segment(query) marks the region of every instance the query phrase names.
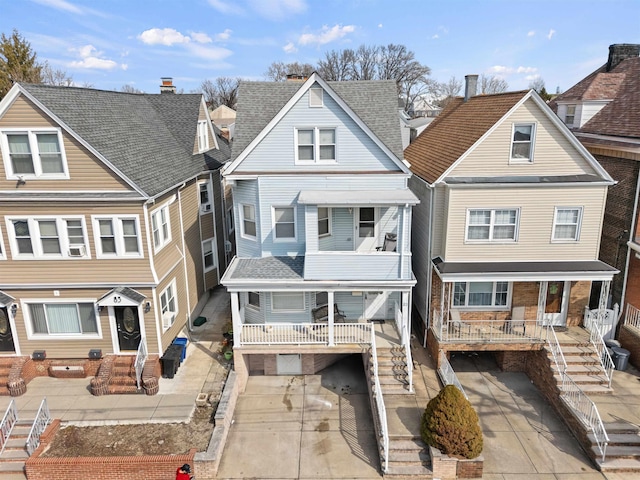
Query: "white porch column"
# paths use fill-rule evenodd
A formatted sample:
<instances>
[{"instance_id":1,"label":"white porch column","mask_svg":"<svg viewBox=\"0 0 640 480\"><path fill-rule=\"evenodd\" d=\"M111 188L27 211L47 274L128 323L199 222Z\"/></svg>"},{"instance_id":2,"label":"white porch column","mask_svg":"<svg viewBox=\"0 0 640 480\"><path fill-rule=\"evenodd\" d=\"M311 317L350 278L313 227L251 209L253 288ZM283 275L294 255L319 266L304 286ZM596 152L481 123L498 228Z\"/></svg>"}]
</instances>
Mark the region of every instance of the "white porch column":
<instances>
[{"instance_id":1,"label":"white porch column","mask_svg":"<svg viewBox=\"0 0 640 480\"><path fill-rule=\"evenodd\" d=\"M233 330L233 339L234 345L240 345L240 339L242 324L242 322L239 305L239 296L238 292L231 292L231 307Z\"/></svg>"},{"instance_id":2,"label":"white porch column","mask_svg":"<svg viewBox=\"0 0 640 480\"><path fill-rule=\"evenodd\" d=\"M332 291L327 292L328 304L328 334L329 346L335 346L334 339L334 292Z\"/></svg>"},{"instance_id":3,"label":"white porch column","mask_svg":"<svg viewBox=\"0 0 640 480\"><path fill-rule=\"evenodd\" d=\"M403 291L401 294L401 303L402 325L402 333L401 335L403 344L408 347L410 339L405 337L410 335L409 317L410 305L410 292Z\"/></svg>"},{"instance_id":4,"label":"white porch column","mask_svg":"<svg viewBox=\"0 0 640 480\"><path fill-rule=\"evenodd\" d=\"M539 285L539 294L537 310L537 315L536 322L541 325L544 323L544 317L546 306L546 300L548 285L548 281L541 281Z\"/></svg>"}]
</instances>

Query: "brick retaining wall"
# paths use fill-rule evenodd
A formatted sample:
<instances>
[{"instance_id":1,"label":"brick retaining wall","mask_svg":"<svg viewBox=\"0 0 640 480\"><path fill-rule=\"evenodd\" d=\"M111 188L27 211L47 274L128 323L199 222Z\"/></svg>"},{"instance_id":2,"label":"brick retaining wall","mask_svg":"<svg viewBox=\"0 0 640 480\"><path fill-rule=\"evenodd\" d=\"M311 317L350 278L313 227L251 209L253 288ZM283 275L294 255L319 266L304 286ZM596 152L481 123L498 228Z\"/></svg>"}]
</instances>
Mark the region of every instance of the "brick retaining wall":
<instances>
[{"instance_id":1,"label":"brick retaining wall","mask_svg":"<svg viewBox=\"0 0 640 480\"><path fill-rule=\"evenodd\" d=\"M630 351L630 355L629 362L637 368L640 368L640 331L633 327L623 325L620 329L618 339L621 343L622 347Z\"/></svg>"}]
</instances>

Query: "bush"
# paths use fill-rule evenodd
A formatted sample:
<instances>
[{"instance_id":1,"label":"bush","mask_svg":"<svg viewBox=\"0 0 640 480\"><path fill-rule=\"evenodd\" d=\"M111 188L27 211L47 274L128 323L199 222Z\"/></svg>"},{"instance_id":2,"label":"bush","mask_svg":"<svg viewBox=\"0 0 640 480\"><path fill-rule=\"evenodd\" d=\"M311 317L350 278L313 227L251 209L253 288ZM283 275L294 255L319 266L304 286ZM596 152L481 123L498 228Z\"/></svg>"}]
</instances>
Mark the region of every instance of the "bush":
<instances>
[{"instance_id":1,"label":"bush","mask_svg":"<svg viewBox=\"0 0 640 480\"><path fill-rule=\"evenodd\" d=\"M458 388L453 385L446 385L428 404L422 417L421 432L422 439L428 444L438 449L443 453L454 457L471 459L479 456L483 448L483 439L477 415L473 407Z\"/></svg>"}]
</instances>

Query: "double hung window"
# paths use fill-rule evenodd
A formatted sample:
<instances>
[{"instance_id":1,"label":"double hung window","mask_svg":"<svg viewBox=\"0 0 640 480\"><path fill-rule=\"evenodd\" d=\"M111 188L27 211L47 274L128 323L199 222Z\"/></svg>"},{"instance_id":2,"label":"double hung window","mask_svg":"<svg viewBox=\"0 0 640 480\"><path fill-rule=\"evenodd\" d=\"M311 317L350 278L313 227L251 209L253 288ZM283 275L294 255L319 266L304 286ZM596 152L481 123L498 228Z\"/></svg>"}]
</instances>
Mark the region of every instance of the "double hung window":
<instances>
[{"instance_id":1,"label":"double hung window","mask_svg":"<svg viewBox=\"0 0 640 480\"><path fill-rule=\"evenodd\" d=\"M27 303L31 334L36 335L78 336L85 335L98 335L98 327L94 303Z\"/></svg>"},{"instance_id":2,"label":"double hung window","mask_svg":"<svg viewBox=\"0 0 640 480\"><path fill-rule=\"evenodd\" d=\"M326 207L318 207L318 232L319 236L326 236L331 235L331 220L330 222L331 214L330 216L331 210Z\"/></svg>"},{"instance_id":3,"label":"double hung window","mask_svg":"<svg viewBox=\"0 0 640 480\"><path fill-rule=\"evenodd\" d=\"M163 326L165 330L172 326L175 321L177 311L177 307L175 298L176 290L176 284L174 279L162 292L160 295L160 299L162 318Z\"/></svg>"},{"instance_id":4,"label":"double hung window","mask_svg":"<svg viewBox=\"0 0 640 480\"><path fill-rule=\"evenodd\" d=\"M140 256L142 251L140 243L138 223L137 217L93 217L97 256L104 258L120 256Z\"/></svg>"},{"instance_id":5,"label":"double hung window","mask_svg":"<svg viewBox=\"0 0 640 480\"><path fill-rule=\"evenodd\" d=\"M566 126L574 126L575 120L576 108L576 104L566 105L565 122Z\"/></svg>"},{"instance_id":6,"label":"double hung window","mask_svg":"<svg viewBox=\"0 0 640 480\"><path fill-rule=\"evenodd\" d=\"M23 218L9 218L9 232L13 233L12 244L13 253L15 258L54 258L85 257L88 251L83 218L32 217Z\"/></svg>"},{"instance_id":7,"label":"double hung window","mask_svg":"<svg viewBox=\"0 0 640 480\"><path fill-rule=\"evenodd\" d=\"M202 214L212 211L212 205L211 200L212 196L211 192L210 183L209 182L199 183L199 192L200 210L201 214Z\"/></svg>"},{"instance_id":8,"label":"double hung window","mask_svg":"<svg viewBox=\"0 0 640 480\"><path fill-rule=\"evenodd\" d=\"M304 292L272 292L272 312L295 312L304 311L305 307L305 303Z\"/></svg>"},{"instance_id":9,"label":"double hung window","mask_svg":"<svg viewBox=\"0 0 640 480\"><path fill-rule=\"evenodd\" d=\"M6 130L2 132L2 149L4 154L7 177L12 179L27 178L67 178L66 161L62 146L62 138L59 131L48 129L38 130Z\"/></svg>"},{"instance_id":10,"label":"double hung window","mask_svg":"<svg viewBox=\"0 0 640 480\"><path fill-rule=\"evenodd\" d=\"M563 242L579 241L582 212L582 207L556 207L554 216L553 235L553 240Z\"/></svg>"},{"instance_id":11,"label":"double hung window","mask_svg":"<svg viewBox=\"0 0 640 480\"><path fill-rule=\"evenodd\" d=\"M254 239L256 238L256 214L254 205L244 204L240 205L240 209L242 218L242 236L247 237Z\"/></svg>"},{"instance_id":12,"label":"double hung window","mask_svg":"<svg viewBox=\"0 0 640 480\"><path fill-rule=\"evenodd\" d=\"M336 161L336 128L316 128L300 128L296 130L297 152L297 161L305 163L318 162L331 162Z\"/></svg>"},{"instance_id":13,"label":"double hung window","mask_svg":"<svg viewBox=\"0 0 640 480\"><path fill-rule=\"evenodd\" d=\"M171 239L170 221L169 212L169 205L164 205L151 214L152 232L155 250L157 251L164 247Z\"/></svg>"},{"instance_id":14,"label":"double hung window","mask_svg":"<svg viewBox=\"0 0 640 480\"><path fill-rule=\"evenodd\" d=\"M509 282L454 282L453 306L458 307L497 307L499 308L508 307L509 297Z\"/></svg>"},{"instance_id":15,"label":"double hung window","mask_svg":"<svg viewBox=\"0 0 640 480\"><path fill-rule=\"evenodd\" d=\"M206 240L202 242L203 259L204 267L205 272L214 269L216 266L215 248L214 240Z\"/></svg>"},{"instance_id":16,"label":"double hung window","mask_svg":"<svg viewBox=\"0 0 640 480\"><path fill-rule=\"evenodd\" d=\"M511 161L518 161L533 162L533 154L534 124L517 124L513 126L513 133L511 151Z\"/></svg>"},{"instance_id":17,"label":"double hung window","mask_svg":"<svg viewBox=\"0 0 640 480\"><path fill-rule=\"evenodd\" d=\"M201 152L208 150L209 146L208 125L206 120L198 122L197 130L198 134L198 151Z\"/></svg>"},{"instance_id":18,"label":"double hung window","mask_svg":"<svg viewBox=\"0 0 640 480\"><path fill-rule=\"evenodd\" d=\"M296 236L295 207L273 207L275 240L295 240Z\"/></svg>"},{"instance_id":19,"label":"double hung window","mask_svg":"<svg viewBox=\"0 0 640 480\"><path fill-rule=\"evenodd\" d=\"M471 241L493 241L497 242L514 241L517 239L517 230L519 213L518 209L473 209L468 211L466 240Z\"/></svg>"}]
</instances>

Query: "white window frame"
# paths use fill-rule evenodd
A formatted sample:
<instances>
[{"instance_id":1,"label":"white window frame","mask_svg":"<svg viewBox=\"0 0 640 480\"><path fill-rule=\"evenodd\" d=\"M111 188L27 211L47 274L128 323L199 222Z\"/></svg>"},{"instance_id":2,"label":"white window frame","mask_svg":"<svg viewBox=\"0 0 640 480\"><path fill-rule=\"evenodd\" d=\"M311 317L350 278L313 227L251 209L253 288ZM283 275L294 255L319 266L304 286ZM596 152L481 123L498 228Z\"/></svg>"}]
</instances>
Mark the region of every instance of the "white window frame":
<instances>
[{"instance_id":1,"label":"white window frame","mask_svg":"<svg viewBox=\"0 0 640 480\"><path fill-rule=\"evenodd\" d=\"M197 125L198 139L198 151L203 152L209 149L208 122L205 120L200 120Z\"/></svg>"},{"instance_id":2,"label":"white window frame","mask_svg":"<svg viewBox=\"0 0 640 480\"><path fill-rule=\"evenodd\" d=\"M528 122L530 123L525 122L521 123L516 123L512 124L512 127L510 141L510 151L509 162L517 164L530 164L534 162L534 150L536 134L536 123ZM529 158L518 158L513 156L515 144L521 144L526 143L521 141L515 141L514 138L517 127L531 127L531 137L529 142L530 146L529 151Z\"/></svg>"},{"instance_id":3,"label":"white window frame","mask_svg":"<svg viewBox=\"0 0 640 480\"><path fill-rule=\"evenodd\" d=\"M172 239L169 201L164 204L150 213L152 242L154 246L154 250L156 253L162 250L165 246L171 242ZM156 242L156 238L154 234L157 229L159 235L157 244ZM163 215L164 212L165 223L160 223ZM166 225L166 236L164 231Z\"/></svg>"},{"instance_id":4,"label":"white window frame","mask_svg":"<svg viewBox=\"0 0 640 480\"><path fill-rule=\"evenodd\" d=\"M333 164L338 163L338 128L334 126L313 127L309 126L305 127L294 127L294 147L295 163L304 165L321 164ZM301 130L313 130L313 153L314 151L313 159L309 160L299 160L298 139L298 132ZM320 158L320 130L332 130L334 133L334 143L332 144L334 147L334 159L322 160Z\"/></svg>"},{"instance_id":5,"label":"white window frame","mask_svg":"<svg viewBox=\"0 0 640 480\"><path fill-rule=\"evenodd\" d=\"M296 206L292 205L274 205L271 210L272 220L273 242L297 242L297 210ZM278 238L276 232L276 226L278 222L276 222L276 209L288 209L293 210L293 222L294 237L286 237ZM292 222L280 222L288 224Z\"/></svg>"},{"instance_id":6,"label":"white window frame","mask_svg":"<svg viewBox=\"0 0 640 480\"><path fill-rule=\"evenodd\" d=\"M565 107L565 124L570 127L571 127L575 126L575 122L577 109L577 104L567 104ZM573 108L573 111L570 115L569 110L571 108ZM571 122L567 121L571 116Z\"/></svg>"},{"instance_id":7,"label":"white window frame","mask_svg":"<svg viewBox=\"0 0 640 480\"><path fill-rule=\"evenodd\" d=\"M235 231L235 225L233 207L229 207L227 210L226 214L227 230L228 235L229 235Z\"/></svg>"},{"instance_id":8,"label":"white window frame","mask_svg":"<svg viewBox=\"0 0 640 480\"><path fill-rule=\"evenodd\" d=\"M583 213L583 207L569 206L556 206L554 209L554 213L552 231L552 237L551 239L552 243L575 243L579 242L580 238L581 228ZM576 233L573 239L560 238L556 238L556 227L560 225L574 225L565 223L561 224L558 224L558 212L562 210L578 210L578 216L576 224Z\"/></svg>"},{"instance_id":9,"label":"white window frame","mask_svg":"<svg viewBox=\"0 0 640 480\"><path fill-rule=\"evenodd\" d=\"M177 296L176 279L174 278L159 294L159 299L160 311L162 319L163 333L173 326L177 318L179 310ZM167 294L170 289L172 296L167 298L167 311L165 311L165 305L163 305L163 297ZM174 311L168 310L170 297L173 299Z\"/></svg>"},{"instance_id":10,"label":"white window frame","mask_svg":"<svg viewBox=\"0 0 640 480\"><path fill-rule=\"evenodd\" d=\"M198 197L200 212L201 216L203 214L211 213L213 209L213 205L212 198L213 198L211 182L207 180L208 181L198 182ZM208 200L206 203L202 203L202 197L201 195L203 191L203 185L206 189Z\"/></svg>"},{"instance_id":11,"label":"white window frame","mask_svg":"<svg viewBox=\"0 0 640 480\"><path fill-rule=\"evenodd\" d=\"M0 149L2 154L6 176L7 180L51 179L68 179L70 178L62 134L60 128L44 127L38 128L2 128L0 131ZM35 174L17 174L13 172L13 166L11 161L8 141L7 136L10 134L24 134L28 136L30 150ZM38 146L37 139L37 134L56 134L60 150L63 173L43 173Z\"/></svg>"},{"instance_id":12,"label":"white window frame","mask_svg":"<svg viewBox=\"0 0 640 480\"><path fill-rule=\"evenodd\" d=\"M27 216L18 216L5 216L5 222L7 234L11 250L12 259L17 260L69 260L90 259L91 255L86 225L84 216L77 215L53 216L49 215ZM39 224L40 221L55 221L58 237L58 241L61 253L44 253L42 246ZM78 246L81 244L71 244L69 239L67 227L67 220L79 220L81 223L83 238L84 255L80 256L71 256L69 250L71 245ZM19 253L18 244L14 228L13 222L27 220L33 253L29 254L25 254ZM7 259L1 236L0 237L0 245L3 249L0 253L0 259Z\"/></svg>"},{"instance_id":13,"label":"white window frame","mask_svg":"<svg viewBox=\"0 0 640 480\"><path fill-rule=\"evenodd\" d=\"M304 312L306 307L306 297L305 292L293 291L291 292L271 292L271 311L274 313L283 313ZM279 309L275 308L274 296L287 296L291 297L295 295L302 297L302 306L299 308L295 305L289 308Z\"/></svg>"},{"instance_id":14,"label":"white window frame","mask_svg":"<svg viewBox=\"0 0 640 480\"><path fill-rule=\"evenodd\" d=\"M202 241L202 250L203 268L205 273L213 270L217 268L217 251L216 247L215 238ZM205 244L210 244L211 249L211 253L213 260L212 266L207 267L205 260L206 255L205 254Z\"/></svg>"},{"instance_id":15,"label":"white window frame","mask_svg":"<svg viewBox=\"0 0 640 480\"><path fill-rule=\"evenodd\" d=\"M332 211L331 207L322 207L318 207L318 234L319 238L332 236ZM320 233L320 221L326 220L328 224L327 233ZM327 211L327 217L320 217L320 208L325 208Z\"/></svg>"},{"instance_id":16,"label":"white window frame","mask_svg":"<svg viewBox=\"0 0 640 480\"><path fill-rule=\"evenodd\" d=\"M96 258L105 259L124 258L122 257L133 258L143 258L143 253L140 224L138 215L92 215L92 223L94 235L94 242L96 250ZM103 253L102 248L101 235L99 225L99 220L110 220L113 224L116 253ZM122 220L133 220L135 224L138 250L138 252L130 253L125 251L124 234L122 224Z\"/></svg>"},{"instance_id":17,"label":"white window frame","mask_svg":"<svg viewBox=\"0 0 640 480\"><path fill-rule=\"evenodd\" d=\"M495 281L489 282L454 282L451 298L451 308L463 310L478 311L486 310L497 311L507 311L511 309L513 283L505 281ZM492 305L469 305L469 288L472 283L493 283L492 292ZM506 305L496 305L497 283L507 283L507 294ZM465 301L464 305L455 305L455 285L458 283L462 283L466 284L465 289Z\"/></svg>"},{"instance_id":18,"label":"white window frame","mask_svg":"<svg viewBox=\"0 0 640 480\"><path fill-rule=\"evenodd\" d=\"M0 225L0 260L6 260L7 258L7 251L6 253L5 245L3 240L2 229Z\"/></svg>"},{"instance_id":19,"label":"white window frame","mask_svg":"<svg viewBox=\"0 0 640 480\"><path fill-rule=\"evenodd\" d=\"M244 204L240 203L239 206L239 214L241 222L240 221L241 237L251 240L257 240L257 232L258 234L257 225L257 210L255 204ZM255 226L256 231L255 235L248 234L246 233L244 224L246 220L245 218L244 209L245 206L253 209L254 216L253 220L248 220L253 222Z\"/></svg>"},{"instance_id":20,"label":"white window frame","mask_svg":"<svg viewBox=\"0 0 640 480\"><path fill-rule=\"evenodd\" d=\"M519 235L520 208L507 207L503 208L468 208L466 214L465 237L465 243L517 243ZM510 224L495 224L496 211L515 211L516 215L514 233L514 239L494 239L494 227L499 226L512 225ZM469 238L469 229L473 226L481 226L479 225L470 225L471 211L491 211L491 216L489 225L489 237L486 239L481 239Z\"/></svg>"},{"instance_id":21,"label":"white window frame","mask_svg":"<svg viewBox=\"0 0 640 480\"><path fill-rule=\"evenodd\" d=\"M96 305L97 299L77 298L27 298L20 301L24 319L27 336L28 340L48 340L57 341L67 339L99 339L103 338L101 320ZM29 304L57 304L94 304L94 313L97 326L97 333L83 334L84 333L74 334L56 334L46 333L48 334L36 333L33 331L32 320L30 314Z\"/></svg>"},{"instance_id":22,"label":"white window frame","mask_svg":"<svg viewBox=\"0 0 640 480\"><path fill-rule=\"evenodd\" d=\"M246 307L252 309L256 311L260 311L261 309L261 297L259 292L253 291L248 291L246 295ZM251 294L255 294L257 297L258 301L257 305L253 303L251 303Z\"/></svg>"}]
</instances>

